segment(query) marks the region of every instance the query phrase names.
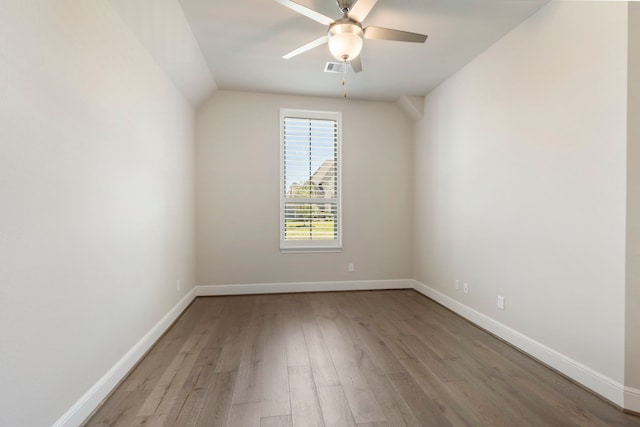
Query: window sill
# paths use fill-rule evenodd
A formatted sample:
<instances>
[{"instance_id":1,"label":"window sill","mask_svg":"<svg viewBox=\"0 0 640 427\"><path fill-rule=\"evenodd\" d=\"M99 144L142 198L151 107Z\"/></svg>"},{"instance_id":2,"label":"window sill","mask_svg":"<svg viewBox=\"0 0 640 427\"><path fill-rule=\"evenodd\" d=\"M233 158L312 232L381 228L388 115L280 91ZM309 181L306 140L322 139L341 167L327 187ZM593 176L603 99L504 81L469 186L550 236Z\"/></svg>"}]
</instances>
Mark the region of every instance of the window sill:
<instances>
[{"instance_id":1,"label":"window sill","mask_svg":"<svg viewBox=\"0 0 640 427\"><path fill-rule=\"evenodd\" d=\"M284 254L297 253L338 253L342 252L342 247L320 247L306 248L300 247L298 248L280 248L280 252Z\"/></svg>"}]
</instances>

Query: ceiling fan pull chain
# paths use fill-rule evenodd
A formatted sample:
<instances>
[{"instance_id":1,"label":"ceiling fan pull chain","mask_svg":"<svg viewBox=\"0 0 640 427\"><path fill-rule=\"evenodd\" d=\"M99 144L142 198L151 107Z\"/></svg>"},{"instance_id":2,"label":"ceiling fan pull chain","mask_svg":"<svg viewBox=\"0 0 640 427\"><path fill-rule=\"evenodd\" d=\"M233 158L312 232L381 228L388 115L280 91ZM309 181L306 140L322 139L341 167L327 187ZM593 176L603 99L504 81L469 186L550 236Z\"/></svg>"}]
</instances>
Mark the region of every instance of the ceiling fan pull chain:
<instances>
[{"instance_id":1,"label":"ceiling fan pull chain","mask_svg":"<svg viewBox=\"0 0 640 427\"><path fill-rule=\"evenodd\" d=\"M344 90L343 95L345 99L347 97L346 86L346 79L348 63L347 62L345 58L344 63L343 74L342 83Z\"/></svg>"}]
</instances>

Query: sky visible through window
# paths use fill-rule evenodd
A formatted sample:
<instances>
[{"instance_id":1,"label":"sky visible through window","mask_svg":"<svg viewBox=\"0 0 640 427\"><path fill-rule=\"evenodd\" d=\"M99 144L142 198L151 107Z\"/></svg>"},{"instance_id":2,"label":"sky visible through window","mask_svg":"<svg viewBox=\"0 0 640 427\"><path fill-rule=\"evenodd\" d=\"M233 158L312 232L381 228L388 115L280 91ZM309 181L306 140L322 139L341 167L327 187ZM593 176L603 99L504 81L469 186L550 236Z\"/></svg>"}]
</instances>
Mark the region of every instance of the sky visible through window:
<instances>
[{"instance_id":1,"label":"sky visible through window","mask_svg":"<svg viewBox=\"0 0 640 427\"><path fill-rule=\"evenodd\" d=\"M285 191L289 193L292 184L301 184L307 182L323 163L328 160L336 160L336 121L286 117L285 124Z\"/></svg>"}]
</instances>

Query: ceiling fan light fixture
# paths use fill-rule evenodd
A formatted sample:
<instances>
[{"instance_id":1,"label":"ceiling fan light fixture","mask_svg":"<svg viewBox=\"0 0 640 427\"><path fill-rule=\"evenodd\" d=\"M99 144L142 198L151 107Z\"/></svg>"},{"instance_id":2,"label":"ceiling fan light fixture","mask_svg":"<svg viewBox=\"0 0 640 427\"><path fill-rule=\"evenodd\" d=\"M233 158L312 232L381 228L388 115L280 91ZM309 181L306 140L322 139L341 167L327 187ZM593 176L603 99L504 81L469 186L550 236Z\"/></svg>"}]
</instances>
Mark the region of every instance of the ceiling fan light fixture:
<instances>
[{"instance_id":1,"label":"ceiling fan light fixture","mask_svg":"<svg viewBox=\"0 0 640 427\"><path fill-rule=\"evenodd\" d=\"M339 61L350 61L356 58L361 52L363 45L363 31L361 26L355 23L349 22L347 23L336 23L331 26L328 33L329 38L328 43L331 54Z\"/></svg>"}]
</instances>

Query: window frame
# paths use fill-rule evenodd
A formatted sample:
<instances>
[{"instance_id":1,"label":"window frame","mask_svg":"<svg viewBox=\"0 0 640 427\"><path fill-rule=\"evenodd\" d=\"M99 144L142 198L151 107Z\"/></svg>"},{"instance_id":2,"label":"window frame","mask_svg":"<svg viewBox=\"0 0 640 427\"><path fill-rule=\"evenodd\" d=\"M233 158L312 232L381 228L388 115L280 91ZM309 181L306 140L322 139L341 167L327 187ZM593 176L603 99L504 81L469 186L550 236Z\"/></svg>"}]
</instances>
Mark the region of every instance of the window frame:
<instances>
[{"instance_id":1,"label":"window frame","mask_svg":"<svg viewBox=\"0 0 640 427\"><path fill-rule=\"evenodd\" d=\"M281 108L279 125L280 135L279 161L280 165L279 194L280 202L279 229L280 251L284 253L299 252L342 252L342 127L342 113L333 111L323 111ZM336 232L336 240L285 240L285 203L287 202L286 193L285 170L285 118L293 118L323 120L334 120L337 126L336 137L336 166L337 180L336 199L336 214L337 221Z\"/></svg>"}]
</instances>

